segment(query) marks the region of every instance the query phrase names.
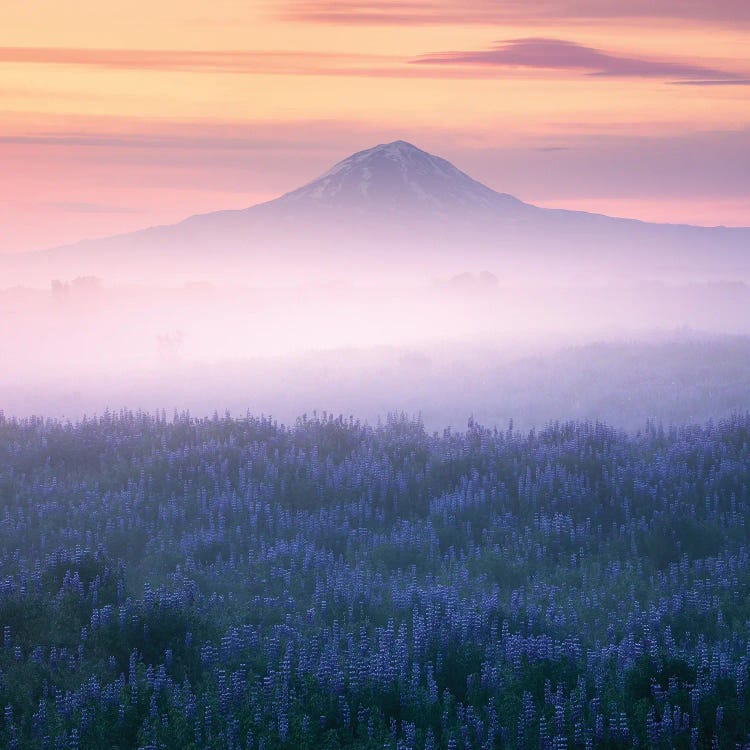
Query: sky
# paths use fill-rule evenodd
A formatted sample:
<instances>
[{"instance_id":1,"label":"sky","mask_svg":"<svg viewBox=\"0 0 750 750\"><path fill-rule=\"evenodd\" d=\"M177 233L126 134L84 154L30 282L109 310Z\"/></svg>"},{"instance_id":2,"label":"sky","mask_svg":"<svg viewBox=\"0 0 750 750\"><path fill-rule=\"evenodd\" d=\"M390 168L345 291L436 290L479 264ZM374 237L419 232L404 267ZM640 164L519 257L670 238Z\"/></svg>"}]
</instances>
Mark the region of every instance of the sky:
<instances>
[{"instance_id":1,"label":"sky","mask_svg":"<svg viewBox=\"0 0 750 750\"><path fill-rule=\"evenodd\" d=\"M1 0L0 23L0 252L27 251L178 220L194 213L247 206L277 196L314 178L349 153L400 138L444 157L487 185L539 205L579 209L648 220L714 225L750 226L750 2L739 0L470 0L460 3L441 0L281 0L265 2L238 0Z\"/></svg>"}]
</instances>

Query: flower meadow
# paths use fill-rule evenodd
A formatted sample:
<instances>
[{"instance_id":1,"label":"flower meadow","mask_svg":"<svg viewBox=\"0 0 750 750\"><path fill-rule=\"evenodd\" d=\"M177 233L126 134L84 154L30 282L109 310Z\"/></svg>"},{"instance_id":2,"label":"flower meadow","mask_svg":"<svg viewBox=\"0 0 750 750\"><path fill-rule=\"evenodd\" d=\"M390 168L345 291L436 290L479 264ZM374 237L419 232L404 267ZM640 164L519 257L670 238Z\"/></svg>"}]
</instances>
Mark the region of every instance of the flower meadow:
<instances>
[{"instance_id":1,"label":"flower meadow","mask_svg":"<svg viewBox=\"0 0 750 750\"><path fill-rule=\"evenodd\" d=\"M418 420L396 415L376 427L323 413L283 426L268 418L192 417L122 412L76 422L0 419L0 746L15 749L153 748L258 750L336 748L410 750L626 748L750 748L750 543L750 415L698 426L664 429L650 423L635 434L592 423L553 424L540 431L489 430L470 421L466 430L430 434Z\"/></svg>"}]
</instances>

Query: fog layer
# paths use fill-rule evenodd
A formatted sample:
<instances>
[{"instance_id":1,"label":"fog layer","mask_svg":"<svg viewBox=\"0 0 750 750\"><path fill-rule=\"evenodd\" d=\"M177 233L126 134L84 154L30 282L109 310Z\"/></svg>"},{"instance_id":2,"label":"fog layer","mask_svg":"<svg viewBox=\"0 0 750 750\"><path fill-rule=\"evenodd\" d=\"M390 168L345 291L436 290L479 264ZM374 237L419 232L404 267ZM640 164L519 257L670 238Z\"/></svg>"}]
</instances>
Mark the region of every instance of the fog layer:
<instances>
[{"instance_id":1,"label":"fog layer","mask_svg":"<svg viewBox=\"0 0 750 750\"><path fill-rule=\"evenodd\" d=\"M94 278L54 283L47 291L16 288L0 293L0 344L3 354L0 408L14 417L35 414L76 418L122 408L210 413L265 413L287 422L312 411L353 414L373 422L392 412L419 413L430 428L464 427L469 416L489 425L539 426L556 419L581 418L599 419L635 430L649 418L673 423L700 420L746 409L750 396L750 289L736 283L683 285L645 284L600 287L506 286L491 273L470 273L431 281L420 286L367 288L340 284L269 290L240 286L191 285L173 288L128 286L108 287Z\"/></svg>"}]
</instances>

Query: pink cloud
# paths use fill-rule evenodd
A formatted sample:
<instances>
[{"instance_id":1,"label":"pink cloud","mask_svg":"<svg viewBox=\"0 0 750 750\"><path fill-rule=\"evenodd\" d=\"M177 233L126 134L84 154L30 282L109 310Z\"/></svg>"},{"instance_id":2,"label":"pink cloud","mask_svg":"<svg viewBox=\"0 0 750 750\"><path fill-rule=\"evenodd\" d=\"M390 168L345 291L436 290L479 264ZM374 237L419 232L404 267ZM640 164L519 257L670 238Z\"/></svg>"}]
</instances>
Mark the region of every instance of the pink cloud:
<instances>
[{"instance_id":1,"label":"pink cloud","mask_svg":"<svg viewBox=\"0 0 750 750\"><path fill-rule=\"evenodd\" d=\"M700 65L611 54L565 40L536 38L505 41L488 50L456 51L429 54L410 60L388 55L293 52L91 49L32 47L0 47L0 63L82 66L145 71L188 72L235 74L347 76L408 78L475 78L493 76L493 69L533 68L552 70L580 70L592 75L613 76L690 78L693 85L747 84L747 77Z\"/></svg>"},{"instance_id":2,"label":"pink cloud","mask_svg":"<svg viewBox=\"0 0 750 750\"><path fill-rule=\"evenodd\" d=\"M525 38L505 41L497 44L491 49L472 51L455 51L423 56L413 61L420 65L463 65L498 68L530 68L550 70L580 71L591 75L607 77L714 78L727 83L745 81L734 73L690 63L643 58L635 56L613 54L565 40L544 38Z\"/></svg>"},{"instance_id":3,"label":"pink cloud","mask_svg":"<svg viewBox=\"0 0 750 750\"><path fill-rule=\"evenodd\" d=\"M193 50L86 49L80 48L30 47L0 47L0 63L67 65L141 70L251 74L276 74L313 75L340 74L358 66L372 66L394 61L399 59L381 55L321 53L278 51L263 52L235 50L225 51Z\"/></svg>"},{"instance_id":4,"label":"pink cloud","mask_svg":"<svg viewBox=\"0 0 750 750\"><path fill-rule=\"evenodd\" d=\"M461 4L446 0L290 0L283 9L282 16L289 19L331 24L399 24L455 24L528 23L601 19L672 19L724 24L750 23L750 4L743 0L608 0L471 0Z\"/></svg>"},{"instance_id":5,"label":"pink cloud","mask_svg":"<svg viewBox=\"0 0 750 750\"><path fill-rule=\"evenodd\" d=\"M731 79L719 79L697 80L674 81L673 85L704 87L727 86L750 86L750 79L733 78Z\"/></svg>"}]
</instances>

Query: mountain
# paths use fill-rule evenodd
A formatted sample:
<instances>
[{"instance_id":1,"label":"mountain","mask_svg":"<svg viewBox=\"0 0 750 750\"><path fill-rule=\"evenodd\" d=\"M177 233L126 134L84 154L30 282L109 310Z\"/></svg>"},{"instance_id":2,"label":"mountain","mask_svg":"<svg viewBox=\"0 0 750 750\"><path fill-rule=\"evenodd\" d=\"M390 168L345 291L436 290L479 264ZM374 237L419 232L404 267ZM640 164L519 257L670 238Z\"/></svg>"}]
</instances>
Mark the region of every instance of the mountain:
<instances>
[{"instance_id":1,"label":"mountain","mask_svg":"<svg viewBox=\"0 0 750 750\"><path fill-rule=\"evenodd\" d=\"M512 196L498 193L473 179L444 159L432 155L404 141L398 141L359 152L340 162L316 180L278 199L278 204L290 209L304 205L329 207L361 214L371 213L396 215L407 218L419 212L426 212L433 216L450 214L456 212L488 212L522 210L524 204Z\"/></svg>"},{"instance_id":2,"label":"mountain","mask_svg":"<svg viewBox=\"0 0 750 750\"><path fill-rule=\"evenodd\" d=\"M19 256L3 271L7 279L49 282L50 278L95 275L107 279L179 283L188 280L226 280L260 285L266 282L288 284L346 278L432 278L447 273L488 270L502 279L545 279L558 281L642 279L671 281L733 279L750 280L750 229L714 228L653 224L580 212L538 208L479 183L447 161L401 140L361 151L341 161L317 179L277 199L242 210L216 212L194 216L179 223Z\"/></svg>"}]
</instances>

